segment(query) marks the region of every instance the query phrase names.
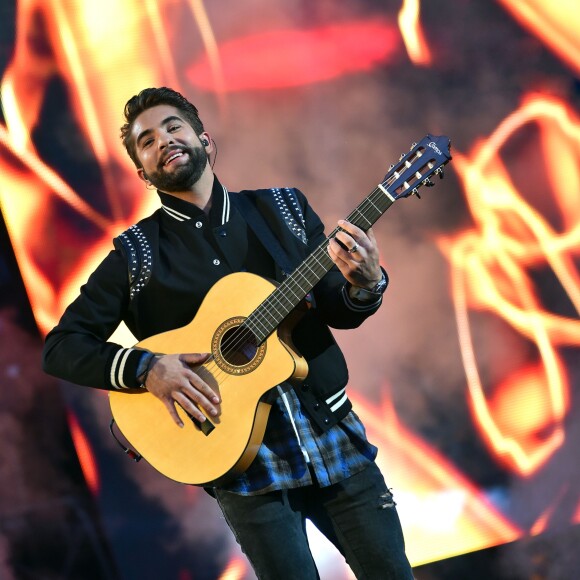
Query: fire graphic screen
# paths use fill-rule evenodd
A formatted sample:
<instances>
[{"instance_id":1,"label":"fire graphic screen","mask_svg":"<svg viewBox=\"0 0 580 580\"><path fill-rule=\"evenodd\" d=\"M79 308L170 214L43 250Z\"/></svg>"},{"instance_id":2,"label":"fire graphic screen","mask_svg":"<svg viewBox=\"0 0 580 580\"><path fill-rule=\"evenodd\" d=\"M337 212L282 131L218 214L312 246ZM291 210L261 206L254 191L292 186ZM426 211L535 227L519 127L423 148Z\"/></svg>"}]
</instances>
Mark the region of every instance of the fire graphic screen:
<instances>
[{"instance_id":1,"label":"fire graphic screen","mask_svg":"<svg viewBox=\"0 0 580 580\"><path fill-rule=\"evenodd\" d=\"M114 236L159 207L156 193L145 189L119 139L124 102L145 87L171 86L194 102L219 151L213 170L230 190L294 186L304 191L329 230L371 191L401 154L427 133L451 137L453 158L442 181L413 198L401 200L373 227L391 282L381 309L358 330L335 333L350 366L350 396L372 442L379 446L379 464L395 496L413 566L568 528L580 522L579 427L580 275L580 13L574 3L543 0L498 0L494 3L397 1L309 2L198 0L15 0L0 7L1 122L0 127L0 203L9 241L1 251L14 256L40 336L46 335L107 251ZM201 490L168 481L144 463L132 464L108 435L109 409L105 393L48 381L44 388L64 391L64 416L85 481L93 497L100 532L121 577L208 578L250 578L252 574L212 501ZM341 558L310 529L320 572L334 578L351 578ZM113 338L129 346L136 341L121 327ZM1 387L12 398L19 396L5 372ZM16 358L20 350L6 337L6 351ZM149 572L130 576L136 565ZM12 419L2 413L2 430ZM8 358L7 368L24 363Z\"/></svg>"}]
</instances>

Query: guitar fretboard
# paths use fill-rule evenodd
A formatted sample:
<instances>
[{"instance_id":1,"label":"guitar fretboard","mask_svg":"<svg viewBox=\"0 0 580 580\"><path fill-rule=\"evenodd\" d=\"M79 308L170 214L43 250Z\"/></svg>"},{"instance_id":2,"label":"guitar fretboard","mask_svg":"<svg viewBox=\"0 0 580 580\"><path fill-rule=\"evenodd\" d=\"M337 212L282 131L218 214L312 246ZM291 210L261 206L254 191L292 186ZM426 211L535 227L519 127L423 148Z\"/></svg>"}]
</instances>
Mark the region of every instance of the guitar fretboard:
<instances>
[{"instance_id":1,"label":"guitar fretboard","mask_svg":"<svg viewBox=\"0 0 580 580\"><path fill-rule=\"evenodd\" d=\"M246 320L243 326L251 331L257 340L258 344L262 343L281 323L288 315L305 297L332 267L333 263L328 253L327 248L329 242L341 230L337 227L295 271L286 278L250 315ZM366 231L379 219L394 202L384 188L379 186L368 195L345 220Z\"/></svg>"}]
</instances>

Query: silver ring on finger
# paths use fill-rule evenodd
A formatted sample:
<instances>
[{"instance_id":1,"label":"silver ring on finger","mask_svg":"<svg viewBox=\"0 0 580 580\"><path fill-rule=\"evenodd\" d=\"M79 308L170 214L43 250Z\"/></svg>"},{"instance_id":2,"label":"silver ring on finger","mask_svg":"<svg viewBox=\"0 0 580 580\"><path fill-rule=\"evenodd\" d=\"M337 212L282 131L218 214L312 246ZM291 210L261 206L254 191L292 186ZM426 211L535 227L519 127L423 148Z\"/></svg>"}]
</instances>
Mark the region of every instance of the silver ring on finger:
<instances>
[{"instance_id":1,"label":"silver ring on finger","mask_svg":"<svg viewBox=\"0 0 580 580\"><path fill-rule=\"evenodd\" d=\"M351 248L348 251L349 254L352 254L358 251L359 246L358 243L354 243L356 244Z\"/></svg>"}]
</instances>

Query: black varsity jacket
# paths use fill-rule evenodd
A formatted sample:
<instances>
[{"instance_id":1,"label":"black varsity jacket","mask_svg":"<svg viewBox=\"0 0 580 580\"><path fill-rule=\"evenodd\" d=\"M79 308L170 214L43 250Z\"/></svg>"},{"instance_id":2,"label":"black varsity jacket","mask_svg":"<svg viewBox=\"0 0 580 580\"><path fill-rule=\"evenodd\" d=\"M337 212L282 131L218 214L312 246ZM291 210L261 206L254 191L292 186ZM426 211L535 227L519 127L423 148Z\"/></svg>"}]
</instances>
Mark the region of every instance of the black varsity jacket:
<instances>
[{"instance_id":1,"label":"black varsity jacket","mask_svg":"<svg viewBox=\"0 0 580 580\"><path fill-rule=\"evenodd\" d=\"M266 220L295 268L325 239L323 224L300 191L295 189L270 189L229 193L215 178L211 209L208 216L196 206L160 191L161 208L114 239L114 248L92 274L77 298L66 310L58 324L47 336L43 353L43 367L46 372L74 383L108 390L138 387L137 369L143 350L126 347L107 341L122 320L139 341L155 334L183 326L193 319L205 295L216 281L227 274L244 270L281 281L284 274L247 224L232 200L241 195L247 196ZM295 390L313 421L324 431L346 416L352 406L346 394L348 372L344 358L328 327L355 328L380 307L381 300L371 304L357 304L348 298L344 276L334 267L313 289L313 305L293 329L292 338L295 345L308 362L309 372L305 381Z\"/></svg>"}]
</instances>

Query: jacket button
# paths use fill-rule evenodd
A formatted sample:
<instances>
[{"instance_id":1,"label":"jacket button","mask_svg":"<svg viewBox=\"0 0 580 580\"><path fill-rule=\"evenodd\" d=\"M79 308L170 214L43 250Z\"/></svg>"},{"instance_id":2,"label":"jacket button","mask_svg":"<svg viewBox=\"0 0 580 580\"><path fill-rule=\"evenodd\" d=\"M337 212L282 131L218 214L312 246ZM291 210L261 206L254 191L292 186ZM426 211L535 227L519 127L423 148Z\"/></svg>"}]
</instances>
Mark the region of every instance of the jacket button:
<instances>
[{"instance_id":1,"label":"jacket button","mask_svg":"<svg viewBox=\"0 0 580 580\"><path fill-rule=\"evenodd\" d=\"M195 227L198 229L202 228L203 224L201 221L198 221L195 223Z\"/></svg>"},{"instance_id":2,"label":"jacket button","mask_svg":"<svg viewBox=\"0 0 580 580\"><path fill-rule=\"evenodd\" d=\"M217 266L220 265L220 260L218 259L214 259L213 262L213 264Z\"/></svg>"}]
</instances>

